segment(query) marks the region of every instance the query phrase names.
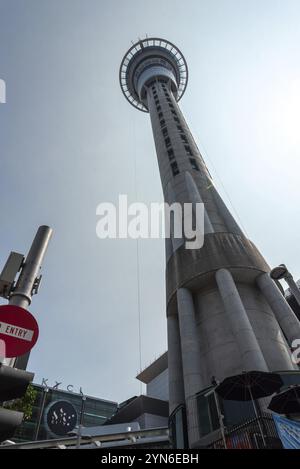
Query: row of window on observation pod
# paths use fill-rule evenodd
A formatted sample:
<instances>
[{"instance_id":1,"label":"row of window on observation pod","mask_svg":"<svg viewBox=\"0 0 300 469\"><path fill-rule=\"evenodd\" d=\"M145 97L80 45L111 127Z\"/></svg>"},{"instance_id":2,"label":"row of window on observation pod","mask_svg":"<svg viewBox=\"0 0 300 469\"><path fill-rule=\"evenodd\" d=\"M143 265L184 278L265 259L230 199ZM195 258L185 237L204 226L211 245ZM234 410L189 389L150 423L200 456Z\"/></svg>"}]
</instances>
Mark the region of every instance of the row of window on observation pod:
<instances>
[{"instance_id":1,"label":"row of window on observation pod","mask_svg":"<svg viewBox=\"0 0 300 469\"><path fill-rule=\"evenodd\" d=\"M6 84L4 80L2 79L0 79L0 104L5 104L6 102Z\"/></svg>"}]
</instances>

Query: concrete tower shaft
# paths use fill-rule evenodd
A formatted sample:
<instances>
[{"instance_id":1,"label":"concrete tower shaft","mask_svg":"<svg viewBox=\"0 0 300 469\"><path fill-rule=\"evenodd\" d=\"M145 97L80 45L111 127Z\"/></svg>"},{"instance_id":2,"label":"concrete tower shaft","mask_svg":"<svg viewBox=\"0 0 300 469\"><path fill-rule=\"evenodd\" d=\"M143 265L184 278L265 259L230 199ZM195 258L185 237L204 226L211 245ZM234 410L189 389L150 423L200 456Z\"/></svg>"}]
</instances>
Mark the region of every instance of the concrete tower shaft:
<instances>
[{"instance_id":1,"label":"concrete tower shaft","mask_svg":"<svg viewBox=\"0 0 300 469\"><path fill-rule=\"evenodd\" d=\"M164 197L167 203L203 202L205 209L205 227L204 246L200 249L185 249L185 239L166 238L166 286L168 329L168 347L170 402L170 414L174 413L179 406L186 406L189 441L191 447L198 446L201 435L201 423L197 418L196 394L210 386L213 377L220 380L243 371L258 370L266 371L293 370L297 368L292 362L290 352L292 338L300 334L300 324L273 281L269 277L269 267L257 249L245 236L218 193L203 159L178 104L187 84L187 68L182 53L178 64L171 49L178 50L174 45L162 47L153 40L149 39L137 50L133 47L123 60L120 73L121 86L126 97L135 107L150 114Z\"/></svg>"}]
</instances>

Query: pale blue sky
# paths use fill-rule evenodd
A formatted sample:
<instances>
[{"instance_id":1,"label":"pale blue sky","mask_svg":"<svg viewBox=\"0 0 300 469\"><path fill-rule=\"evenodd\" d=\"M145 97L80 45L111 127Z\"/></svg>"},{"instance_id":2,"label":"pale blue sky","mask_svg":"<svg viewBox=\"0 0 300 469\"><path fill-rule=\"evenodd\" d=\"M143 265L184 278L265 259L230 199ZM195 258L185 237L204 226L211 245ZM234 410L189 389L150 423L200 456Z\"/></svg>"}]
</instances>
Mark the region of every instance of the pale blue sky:
<instances>
[{"instance_id":1,"label":"pale blue sky","mask_svg":"<svg viewBox=\"0 0 300 469\"><path fill-rule=\"evenodd\" d=\"M190 81L181 105L217 186L230 208L229 197L249 237L260 249L271 266L284 261L296 277L300 278L299 243L299 223L300 75L300 4L298 0L186 0L142 1L90 0L0 0L0 76L7 84L7 104L0 105L1 193L0 266L4 263L10 250L26 252L39 224L49 224L55 231L44 265L42 285L30 308L40 323L40 338L31 355L29 369L35 372L37 383L44 377L83 388L85 392L118 401L139 393L139 384L134 378L139 367L136 262L136 246L134 241L99 240L96 236L96 206L103 201L117 201L119 193L128 194L130 201L135 201L134 172L134 157L137 161L138 202L163 201L149 117L131 107L121 94L118 81L119 64L125 52L139 36L160 36L174 42L186 56L190 73ZM145 366L166 349L166 335L164 287L164 246L161 240L141 240L141 274L142 360Z\"/></svg>"}]
</instances>

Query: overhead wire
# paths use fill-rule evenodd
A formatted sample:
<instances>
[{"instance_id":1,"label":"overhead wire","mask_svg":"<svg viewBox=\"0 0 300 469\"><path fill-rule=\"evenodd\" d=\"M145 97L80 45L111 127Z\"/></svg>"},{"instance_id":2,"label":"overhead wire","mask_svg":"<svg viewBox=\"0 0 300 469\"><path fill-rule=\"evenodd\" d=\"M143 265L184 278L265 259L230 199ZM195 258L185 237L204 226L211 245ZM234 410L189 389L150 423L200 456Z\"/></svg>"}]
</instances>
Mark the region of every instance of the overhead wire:
<instances>
[{"instance_id":1,"label":"overhead wire","mask_svg":"<svg viewBox=\"0 0 300 469\"><path fill-rule=\"evenodd\" d=\"M140 257L139 240L137 237L136 242L136 266L137 288L137 298L138 320L138 345L139 367L139 372L143 371L142 370L142 345L141 322L141 294L140 271ZM132 121L133 135L134 148L133 155L134 177L134 192L135 200L136 202L138 197L137 178L137 172L136 149L136 135L135 120L133 117ZM142 395L142 382L140 382L140 392Z\"/></svg>"}]
</instances>

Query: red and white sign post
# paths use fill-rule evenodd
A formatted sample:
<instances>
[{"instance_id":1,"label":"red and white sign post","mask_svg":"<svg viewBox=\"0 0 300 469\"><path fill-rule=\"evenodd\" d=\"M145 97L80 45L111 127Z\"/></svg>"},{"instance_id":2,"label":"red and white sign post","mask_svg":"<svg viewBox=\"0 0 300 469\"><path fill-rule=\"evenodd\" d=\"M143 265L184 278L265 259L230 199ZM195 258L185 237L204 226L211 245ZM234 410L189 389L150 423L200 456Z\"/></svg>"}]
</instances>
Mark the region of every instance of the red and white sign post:
<instances>
[{"instance_id":1,"label":"red and white sign post","mask_svg":"<svg viewBox=\"0 0 300 469\"><path fill-rule=\"evenodd\" d=\"M18 357L30 351L35 344L38 338L39 330L37 322L31 313L21 307L13 305L2 305L0 308L0 356L7 358Z\"/></svg>"}]
</instances>

